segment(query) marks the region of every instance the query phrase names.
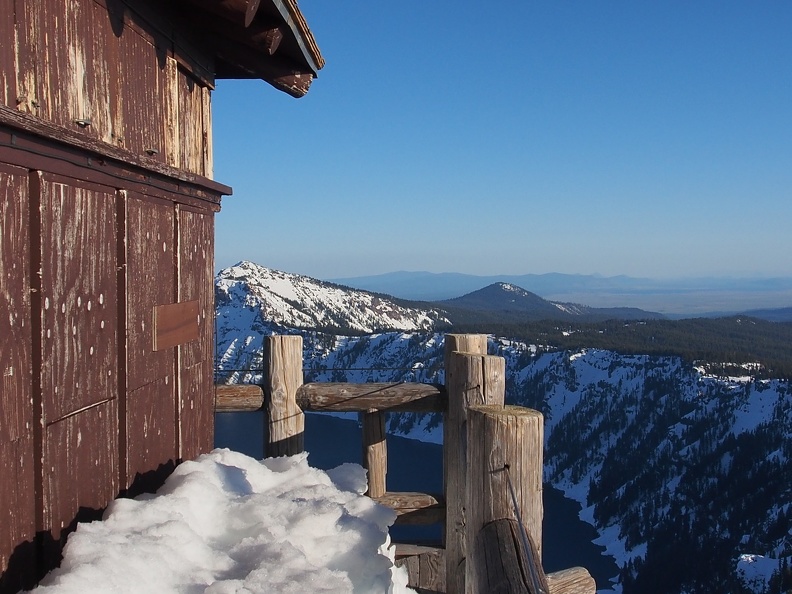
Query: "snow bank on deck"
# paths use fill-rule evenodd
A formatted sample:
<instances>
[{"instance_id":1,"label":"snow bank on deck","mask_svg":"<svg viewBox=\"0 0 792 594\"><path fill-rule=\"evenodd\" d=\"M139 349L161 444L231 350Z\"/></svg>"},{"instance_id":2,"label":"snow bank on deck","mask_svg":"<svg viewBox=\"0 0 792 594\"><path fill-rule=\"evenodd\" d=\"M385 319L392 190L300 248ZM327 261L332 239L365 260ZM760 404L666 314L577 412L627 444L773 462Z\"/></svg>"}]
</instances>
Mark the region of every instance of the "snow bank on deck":
<instances>
[{"instance_id":1,"label":"snow bank on deck","mask_svg":"<svg viewBox=\"0 0 792 594\"><path fill-rule=\"evenodd\" d=\"M226 449L220 449L180 465L157 494L116 500L106 510L103 521L83 524L68 539L61 568L54 570L35 591L40 594L133 593L227 594L332 592L337 593L408 593L406 571L394 568L387 530L396 514L361 494L366 490L366 473L360 465L346 464L327 472L309 467L306 454L260 461Z\"/></svg>"}]
</instances>

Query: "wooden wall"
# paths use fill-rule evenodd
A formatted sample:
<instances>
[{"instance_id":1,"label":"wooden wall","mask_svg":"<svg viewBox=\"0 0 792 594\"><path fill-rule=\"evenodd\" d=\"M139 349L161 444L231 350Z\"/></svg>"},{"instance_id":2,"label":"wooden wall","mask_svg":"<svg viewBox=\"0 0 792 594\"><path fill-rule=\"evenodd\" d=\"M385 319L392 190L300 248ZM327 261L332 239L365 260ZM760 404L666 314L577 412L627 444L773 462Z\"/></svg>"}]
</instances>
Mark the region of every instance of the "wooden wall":
<instances>
[{"instance_id":1,"label":"wooden wall","mask_svg":"<svg viewBox=\"0 0 792 594\"><path fill-rule=\"evenodd\" d=\"M210 92L212 83L208 62L157 4L116 0L10 0L11 10L0 11L0 35L17 43L0 43L0 376L0 593L12 592L33 585L40 575L59 561L60 549L77 521L96 518L113 497L155 489L176 464L213 448L213 230L221 195L231 190L206 178L211 174Z\"/></svg>"},{"instance_id":2,"label":"wooden wall","mask_svg":"<svg viewBox=\"0 0 792 594\"><path fill-rule=\"evenodd\" d=\"M210 92L214 85L212 59L194 49L188 29L179 30L179 16L164 13L162 6L170 3L151 3L117 0L4 0L12 9L0 11L0 38L17 42L0 44L0 103L109 144L192 173L212 177Z\"/></svg>"}]
</instances>

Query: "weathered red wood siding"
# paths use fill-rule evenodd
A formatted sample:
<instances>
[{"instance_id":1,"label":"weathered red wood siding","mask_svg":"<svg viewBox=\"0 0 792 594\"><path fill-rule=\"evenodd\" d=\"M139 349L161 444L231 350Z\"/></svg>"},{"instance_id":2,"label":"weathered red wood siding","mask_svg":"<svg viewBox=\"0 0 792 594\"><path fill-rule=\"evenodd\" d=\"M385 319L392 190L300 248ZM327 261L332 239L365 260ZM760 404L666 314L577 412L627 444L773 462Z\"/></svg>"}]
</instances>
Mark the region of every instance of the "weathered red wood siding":
<instances>
[{"instance_id":1,"label":"weathered red wood siding","mask_svg":"<svg viewBox=\"0 0 792 594\"><path fill-rule=\"evenodd\" d=\"M78 520L94 518L113 497L155 488L177 463L211 449L213 440L212 352L213 342L213 219L226 188L207 179L212 173L210 109L212 58L196 48L202 46L162 2L103 0L10 0L0 16L0 69L0 451L0 594L33 585L40 574L57 562L63 542ZM198 338L189 319L190 331L155 350L155 307L163 314L192 312L196 301Z\"/></svg>"},{"instance_id":2,"label":"weathered red wood siding","mask_svg":"<svg viewBox=\"0 0 792 594\"><path fill-rule=\"evenodd\" d=\"M38 268L41 272L34 305L40 316L40 381L43 433L41 511L41 528L50 530L53 541L60 545L62 528L68 528L76 517L80 507L99 509L118 492L118 448L107 445L116 443L118 431L117 403L118 391L118 327L116 265L117 227L114 189L81 183L77 180L38 173L32 188L37 189L40 235Z\"/></svg>"},{"instance_id":3,"label":"weathered red wood siding","mask_svg":"<svg viewBox=\"0 0 792 594\"><path fill-rule=\"evenodd\" d=\"M157 458L163 466L163 472L177 460L176 425L176 363L174 349L154 351L153 309L157 305L176 302L175 213L173 203L130 192L127 199L127 241L130 248L127 253L127 310L129 333L127 344L128 352L127 449L128 455L126 488L136 481L153 482L157 477L145 474L156 471L150 467L150 461Z\"/></svg>"},{"instance_id":4,"label":"weathered red wood siding","mask_svg":"<svg viewBox=\"0 0 792 594\"><path fill-rule=\"evenodd\" d=\"M179 360L181 395L179 405L180 421L178 425L181 433L179 437L180 455L182 459L194 458L197 454L212 448L214 437L214 395L213 388L214 344L213 340L214 314L213 254L214 250L213 218L205 212L183 206L178 212L179 230L179 301L199 300L199 339L179 346Z\"/></svg>"},{"instance_id":5,"label":"weathered red wood siding","mask_svg":"<svg viewBox=\"0 0 792 594\"><path fill-rule=\"evenodd\" d=\"M0 99L2 103L79 133L159 162L203 176L212 176L210 91L213 85L213 61L195 48L200 45L191 42L189 30L181 30L173 17L167 18L157 3L136 2L134 10L117 0L50 0L39 2L10 0L11 10L4 10L0 16L0 32L4 39L17 42L0 44Z\"/></svg>"},{"instance_id":6,"label":"weathered red wood siding","mask_svg":"<svg viewBox=\"0 0 792 594\"><path fill-rule=\"evenodd\" d=\"M0 338L0 386L2 401L0 412L0 462L3 471L0 480L0 571L8 570L3 581L17 587L24 583L25 571L33 562L33 543L35 535L34 466L34 419L32 402L32 348L30 286L30 254L28 173L26 169L0 165Z\"/></svg>"}]
</instances>

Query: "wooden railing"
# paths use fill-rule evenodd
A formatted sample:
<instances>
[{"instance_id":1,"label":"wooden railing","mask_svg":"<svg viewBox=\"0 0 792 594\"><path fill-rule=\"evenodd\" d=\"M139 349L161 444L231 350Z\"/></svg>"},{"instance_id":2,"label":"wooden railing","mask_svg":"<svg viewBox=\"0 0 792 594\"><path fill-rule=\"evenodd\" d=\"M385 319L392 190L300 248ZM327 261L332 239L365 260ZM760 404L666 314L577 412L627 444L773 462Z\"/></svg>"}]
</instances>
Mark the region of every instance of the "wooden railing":
<instances>
[{"instance_id":1,"label":"wooden railing","mask_svg":"<svg viewBox=\"0 0 792 594\"><path fill-rule=\"evenodd\" d=\"M486 355L486 335L446 335L445 346L446 386L410 383L302 383L302 336L271 336L266 340L264 386L217 385L216 411L266 410L265 456L292 455L303 451L304 411L356 411L362 413L363 432L363 466L368 470L369 496L397 511L397 523L429 524L445 521L444 566L437 589L452 594L472 593L535 594L594 594L596 586L588 571L579 567L545 575L541 565L542 519L542 481L543 417L538 411L505 405L505 362L501 357ZM389 412L441 412L444 416L444 494L387 491L387 450L385 438L385 414Z\"/></svg>"}]
</instances>

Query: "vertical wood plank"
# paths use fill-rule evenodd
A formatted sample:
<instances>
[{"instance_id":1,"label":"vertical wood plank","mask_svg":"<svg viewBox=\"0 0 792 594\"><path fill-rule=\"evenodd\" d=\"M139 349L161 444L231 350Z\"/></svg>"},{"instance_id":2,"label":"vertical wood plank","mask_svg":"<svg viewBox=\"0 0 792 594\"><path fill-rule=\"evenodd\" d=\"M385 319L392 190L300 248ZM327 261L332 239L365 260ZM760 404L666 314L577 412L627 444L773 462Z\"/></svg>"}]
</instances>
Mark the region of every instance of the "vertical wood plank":
<instances>
[{"instance_id":1,"label":"vertical wood plank","mask_svg":"<svg viewBox=\"0 0 792 594\"><path fill-rule=\"evenodd\" d=\"M69 531L75 529L76 521L98 519L101 510L114 498L118 491L117 451L114 446L117 433L117 419L116 400L111 400L46 426L45 430L43 472L43 525L37 528L48 536L45 540L45 563L50 567L59 560L60 550Z\"/></svg>"},{"instance_id":2,"label":"vertical wood plank","mask_svg":"<svg viewBox=\"0 0 792 594\"><path fill-rule=\"evenodd\" d=\"M13 18L16 22L15 35L10 38L14 40L13 46L15 53L15 68L8 71L16 73L16 87L10 98L15 104L18 110L38 116L42 115L40 109L44 94L41 89L42 85L36 75L36 62L39 55L38 38L41 32L40 22L41 14L41 5L36 3L16 1Z\"/></svg>"},{"instance_id":3,"label":"vertical wood plank","mask_svg":"<svg viewBox=\"0 0 792 594\"><path fill-rule=\"evenodd\" d=\"M304 414L296 402L296 391L303 384L302 363L302 336L269 336L266 341L265 356L267 375L265 382L265 397L267 402L268 420L267 442L265 456L292 455L304 451Z\"/></svg>"},{"instance_id":4,"label":"vertical wood plank","mask_svg":"<svg viewBox=\"0 0 792 594\"><path fill-rule=\"evenodd\" d=\"M370 497L375 498L380 497L386 493L387 453L385 422L385 414L379 411L361 413L363 420L362 434L363 438L363 465L368 473L368 490L366 494Z\"/></svg>"},{"instance_id":5,"label":"vertical wood plank","mask_svg":"<svg viewBox=\"0 0 792 594\"><path fill-rule=\"evenodd\" d=\"M147 34L136 27L125 27L123 34L119 40L122 97L123 143L126 148L138 155L145 155L153 159L164 162L166 157L165 136L166 121L165 98L166 80L168 74L164 59L167 54L167 41ZM160 67L160 55L164 61Z\"/></svg>"},{"instance_id":6,"label":"vertical wood plank","mask_svg":"<svg viewBox=\"0 0 792 594\"><path fill-rule=\"evenodd\" d=\"M214 221L213 214L192 211L183 207L178 210L179 248L179 300L198 300L199 306L198 322L199 328L199 340L179 346L180 363L179 426L179 458L190 459L213 448L213 428L214 402L212 389L214 312L213 307L213 243Z\"/></svg>"},{"instance_id":7,"label":"vertical wood plank","mask_svg":"<svg viewBox=\"0 0 792 594\"><path fill-rule=\"evenodd\" d=\"M207 87L201 87L203 103L202 109L203 121L203 175L208 178L213 179L214 174L213 155L212 119L211 102L211 90Z\"/></svg>"},{"instance_id":8,"label":"vertical wood plank","mask_svg":"<svg viewBox=\"0 0 792 594\"><path fill-rule=\"evenodd\" d=\"M165 162L172 167L181 168L181 129L180 108L180 74L177 61L169 55L166 59L164 93L164 109L165 125L164 129L165 135L164 143L165 153Z\"/></svg>"},{"instance_id":9,"label":"vertical wood plank","mask_svg":"<svg viewBox=\"0 0 792 594\"><path fill-rule=\"evenodd\" d=\"M176 298L176 250L174 244L175 215L173 204L130 192L127 196L127 385L125 427L126 441L123 445L127 459L125 471L126 483L132 494L156 488L178 457L176 362L176 348L154 352L152 313L155 306L174 302Z\"/></svg>"},{"instance_id":10,"label":"vertical wood plank","mask_svg":"<svg viewBox=\"0 0 792 594\"><path fill-rule=\"evenodd\" d=\"M17 108L16 93L16 78L15 76L17 68L15 63L16 43L0 43L0 103L13 108ZM8 9L0 11L0 39L16 41L17 36L16 32L15 15L15 11L13 5Z\"/></svg>"},{"instance_id":11,"label":"vertical wood plank","mask_svg":"<svg viewBox=\"0 0 792 594\"><path fill-rule=\"evenodd\" d=\"M36 230L40 235L35 242L40 270L36 300L38 343L41 349L35 384L40 391L40 463L37 530L43 534L42 562L48 569L58 562L65 537L79 519L94 519L80 515L85 510L102 508L118 493L118 334L116 193L111 189L59 177L39 174L32 178L39 206Z\"/></svg>"},{"instance_id":12,"label":"vertical wood plank","mask_svg":"<svg viewBox=\"0 0 792 594\"><path fill-rule=\"evenodd\" d=\"M203 147L204 139L204 132L202 128L203 118L202 114L203 106L202 85L185 71L178 70L179 98L180 161L182 169L203 175L204 151Z\"/></svg>"},{"instance_id":13,"label":"vertical wood plank","mask_svg":"<svg viewBox=\"0 0 792 594\"><path fill-rule=\"evenodd\" d=\"M44 421L51 422L88 406L117 397L118 337L115 194L113 190L71 185L56 178L50 179L45 176L41 195L41 332L42 354L41 381Z\"/></svg>"},{"instance_id":14,"label":"vertical wood plank","mask_svg":"<svg viewBox=\"0 0 792 594\"><path fill-rule=\"evenodd\" d=\"M0 165L0 337L0 399L3 403L0 418L0 533L0 591L14 591L33 586L35 557L33 543L35 534L34 461L32 387L32 338L31 325L29 218L28 174L26 170Z\"/></svg>"},{"instance_id":15,"label":"vertical wood plank","mask_svg":"<svg viewBox=\"0 0 792 594\"><path fill-rule=\"evenodd\" d=\"M130 192L127 199L127 274L129 279L127 293L127 336L128 390L133 391L142 386L174 375L175 354L173 349L156 352L152 349L154 343L152 318L154 306L175 302L174 210L172 204L155 200Z\"/></svg>"},{"instance_id":16,"label":"vertical wood plank","mask_svg":"<svg viewBox=\"0 0 792 594\"><path fill-rule=\"evenodd\" d=\"M539 563L541 564L542 523L543 515L542 491L543 449L543 416L538 411L514 406L491 405L487 406L473 406L468 409L467 443L481 445L468 450L467 487L467 515L466 542L473 543L477 534L487 523L503 519L521 520L534 542ZM478 580L476 573L487 569L475 567L472 554L466 569L468 583L475 584ZM516 511L511 496L512 489L517 503Z\"/></svg>"},{"instance_id":17,"label":"vertical wood plank","mask_svg":"<svg viewBox=\"0 0 792 594\"><path fill-rule=\"evenodd\" d=\"M128 440L128 341L128 308L127 304L128 286L128 255L127 251L128 219L128 212L127 208L128 194L127 190L117 190L116 195L116 209L117 237L116 250L117 268L116 281L118 289L118 299L117 326L119 330L119 337L124 336L118 342L118 375L117 379L118 391L118 453L119 457L118 468L119 473L118 482L122 489L129 485L127 444Z\"/></svg>"},{"instance_id":18,"label":"vertical wood plank","mask_svg":"<svg viewBox=\"0 0 792 594\"><path fill-rule=\"evenodd\" d=\"M0 442L5 443L16 440L32 431L33 413L31 405L32 343L31 325L29 219L28 175L26 170L0 165L0 337L0 384L3 408L0 417Z\"/></svg>"},{"instance_id":19,"label":"vertical wood plank","mask_svg":"<svg viewBox=\"0 0 792 594\"><path fill-rule=\"evenodd\" d=\"M30 433L13 441L0 441L0 462L2 462L2 481L0 481L0 592L14 592L32 587L36 580L35 564L36 558L34 543L36 531L34 498L32 494L35 486L34 474L33 437Z\"/></svg>"},{"instance_id":20,"label":"vertical wood plank","mask_svg":"<svg viewBox=\"0 0 792 594\"><path fill-rule=\"evenodd\" d=\"M132 495L157 488L175 466L177 456L175 408L172 406L175 399L175 386L172 376L167 376L140 388L129 392L127 396L127 467L128 485L124 485Z\"/></svg>"},{"instance_id":21,"label":"vertical wood plank","mask_svg":"<svg viewBox=\"0 0 792 594\"><path fill-rule=\"evenodd\" d=\"M180 386L178 431L180 435L178 456L179 460L190 460L213 449L214 429L213 417L214 409L212 370L208 361L203 361L190 366L182 367L180 371L181 379Z\"/></svg>"}]
</instances>

